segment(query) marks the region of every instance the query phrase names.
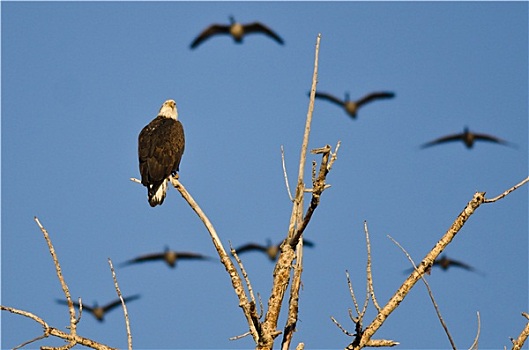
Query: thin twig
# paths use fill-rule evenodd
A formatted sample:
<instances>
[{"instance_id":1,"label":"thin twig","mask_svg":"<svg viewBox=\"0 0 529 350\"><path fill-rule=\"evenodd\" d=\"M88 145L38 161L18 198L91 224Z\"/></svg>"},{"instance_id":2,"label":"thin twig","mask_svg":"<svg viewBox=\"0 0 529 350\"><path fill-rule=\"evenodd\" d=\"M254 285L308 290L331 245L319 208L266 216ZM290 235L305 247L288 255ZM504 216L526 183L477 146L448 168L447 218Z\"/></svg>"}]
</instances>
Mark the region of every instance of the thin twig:
<instances>
[{"instance_id":1,"label":"thin twig","mask_svg":"<svg viewBox=\"0 0 529 350\"><path fill-rule=\"evenodd\" d=\"M421 279L425 285L435 310L438 318L447 336L452 347L452 349L456 350L457 348L453 339L446 324L443 319L438 305L435 300L433 293L428 283L424 277L424 274L421 274ZM417 268L412 258L405 248L401 246L399 242L398 242L393 238L389 235L387 235L393 242L395 244L399 247L406 256L412 265L415 271ZM479 334L479 327L478 329L478 336ZM479 313L478 315L478 321L479 319Z\"/></svg>"},{"instance_id":2,"label":"thin twig","mask_svg":"<svg viewBox=\"0 0 529 350\"><path fill-rule=\"evenodd\" d=\"M231 341L238 340L243 338L249 335L251 335L251 331L250 333L249 331L245 333L237 336L231 337L228 339Z\"/></svg>"},{"instance_id":3,"label":"thin twig","mask_svg":"<svg viewBox=\"0 0 529 350\"><path fill-rule=\"evenodd\" d=\"M334 324L345 334L350 337L352 337L356 335L349 332L343 327L341 325L335 318L331 316L332 317L330 317Z\"/></svg>"},{"instance_id":4,"label":"thin twig","mask_svg":"<svg viewBox=\"0 0 529 350\"><path fill-rule=\"evenodd\" d=\"M337 158L338 151L341 144L341 141L338 141L334 151L332 154L331 158L327 166L327 172L330 172L331 168L332 170L332 165L333 165Z\"/></svg>"},{"instance_id":5,"label":"thin twig","mask_svg":"<svg viewBox=\"0 0 529 350\"><path fill-rule=\"evenodd\" d=\"M136 178L131 177L130 180L130 181L141 184L141 180L140 180Z\"/></svg>"},{"instance_id":6,"label":"thin twig","mask_svg":"<svg viewBox=\"0 0 529 350\"><path fill-rule=\"evenodd\" d=\"M477 313L477 333L473 343L470 348L470 350L478 350L478 345L480 333L481 326L480 315L479 310Z\"/></svg>"},{"instance_id":7,"label":"thin twig","mask_svg":"<svg viewBox=\"0 0 529 350\"><path fill-rule=\"evenodd\" d=\"M80 321L82 316L83 308L82 298L80 296L78 299L79 308L79 312L78 315L76 319L76 323L77 325Z\"/></svg>"},{"instance_id":8,"label":"thin twig","mask_svg":"<svg viewBox=\"0 0 529 350\"><path fill-rule=\"evenodd\" d=\"M366 298L365 302L364 309L362 312L360 311L358 303L354 293L354 291L348 270L346 270L346 277L349 290L351 296L353 301L354 306L356 311L359 316L364 312L367 305L368 298Z\"/></svg>"},{"instance_id":9,"label":"thin twig","mask_svg":"<svg viewBox=\"0 0 529 350\"><path fill-rule=\"evenodd\" d=\"M312 163L312 170L311 172L312 176L311 176L313 187L314 188L316 184L316 167L317 165L316 161L313 160Z\"/></svg>"},{"instance_id":10,"label":"thin twig","mask_svg":"<svg viewBox=\"0 0 529 350\"><path fill-rule=\"evenodd\" d=\"M257 295L259 302L260 310L258 318L261 319L261 316L262 318L264 312L264 308L263 304L262 299L259 293L257 293Z\"/></svg>"},{"instance_id":11,"label":"thin twig","mask_svg":"<svg viewBox=\"0 0 529 350\"><path fill-rule=\"evenodd\" d=\"M33 339L27 341L19 345L14 347L12 350L17 350L23 348L28 345L34 342L38 341L42 339L44 339L49 335L44 334L42 335L37 337Z\"/></svg>"},{"instance_id":12,"label":"thin twig","mask_svg":"<svg viewBox=\"0 0 529 350\"><path fill-rule=\"evenodd\" d=\"M485 199L484 203L490 203L494 202L503 198L518 188L522 186L526 183L529 182L529 177L525 178L527 179L522 180L522 181L511 188L507 190L498 196L491 199Z\"/></svg>"},{"instance_id":13,"label":"thin twig","mask_svg":"<svg viewBox=\"0 0 529 350\"><path fill-rule=\"evenodd\" d=\"M372 272L371 263L371 249L367 224L367 221L364 221L364 230L366 241L367 253L367 257L366 274L369 290L369 292L373 301L373 303L378 312L380 312L381 308L376 299L374 289Z\"/></svg>"},{"instance_id":14,"label":"thin twig","mask_svg":"<svg viewBox=\"0 0 529 350\"><path fill-rule=\"evenodd\" d=\"M76 325L77 323L75 311L73 303L71 299L71 294L62 274L62 272L57 256L47 230L43 226L37 217L35 215L34 219L43 234L46 241L55 266L57 276L60 282L63 291L67 300L70 318L70 334L74 337L76 334Z\"/></svg>"},{"instance_id":15,"label":"thin twig","mask_svg":"<svg viewBox=\"0 0 529 350\"><path fill-rule=\"evenodd\" d=\"M108 258L108 261L111 271L114 284L117 294L121 302L124 314L126 327L127 336L128 344L128 350L132 350L132 336L130 326L128 311L126 305L119 287L115 271L112 262L110 258Z\"/></svg>"},{"instance_id":16,"label":"thin twig","mask_svg":"<svg viewBox=\"0 0 529 350\"><path fill-rule=\"evenodd\" d=\"M289 185L288 177L285 162L285 158L283 145L281 145L281 155L283 171L285 181L287 192L291 202L295 201L294 200L292 196L291 191Z\"/></svg>"},{"instance_id":17,"label":"thin twig","mask_svg":"<svg viewBox=\"0 0 529 350\"><path fill-rule=\"evenodd\" d=\"M50 328L48 324L41 318L37 316L32 313L14 308L1 305L0 306L0 310L2 310L6 311L26 317L27 317L33 320L42 325L44 329L46 329Z\"/></svg>"},{"instance_id":18,"label":"thin twig","mask_svg":"<svg viewBox=\"0 0 529 350\"><path fill-rule=\"evenodd\" d=\"M250 296L251 304L254 308L256 308L256 300L254 296L253 289L250 282L248 275L243 265L241 260L236 252L236 250L232 247L231 242L229 243L230 247L230 251L232 255L235 259L241 271L241 273L244 279ZM255 312L253 316L255 318L259 318L261 317L257 315L257 310L253 311Z\"/></svg>"}]
</instances>

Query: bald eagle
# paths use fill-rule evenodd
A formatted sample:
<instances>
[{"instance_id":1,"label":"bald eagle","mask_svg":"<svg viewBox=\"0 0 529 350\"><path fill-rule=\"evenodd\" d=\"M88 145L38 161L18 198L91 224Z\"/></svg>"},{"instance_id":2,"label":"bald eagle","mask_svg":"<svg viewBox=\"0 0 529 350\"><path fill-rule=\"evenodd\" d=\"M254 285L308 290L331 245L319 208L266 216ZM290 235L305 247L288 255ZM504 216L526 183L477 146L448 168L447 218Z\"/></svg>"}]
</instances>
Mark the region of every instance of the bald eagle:
<instances>
[{"instance_id":1,"label":"bald eagle","mask_svg":"<svg viewBox=\"0 0 529 350\"><path fill-rule=\"evenodd\" d=\"M176 176L185 146L185 140L183 127L181 123L178 119L178 115L175 100L166 100L160 108L157 117L141 130L138 140L139 169L141 176L141 183L147 188L148 194L148 200L151 207L162 204L166 196L167 184L169 176Z\"/></svg>"}]
</instances>

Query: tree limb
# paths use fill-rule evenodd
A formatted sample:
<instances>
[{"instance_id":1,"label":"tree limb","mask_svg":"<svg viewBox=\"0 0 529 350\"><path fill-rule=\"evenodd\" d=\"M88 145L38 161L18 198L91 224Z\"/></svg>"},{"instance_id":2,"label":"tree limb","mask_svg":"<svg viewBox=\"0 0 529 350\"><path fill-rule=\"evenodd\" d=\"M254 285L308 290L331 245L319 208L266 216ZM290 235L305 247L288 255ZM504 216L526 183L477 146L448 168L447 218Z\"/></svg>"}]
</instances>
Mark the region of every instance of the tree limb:
<instances>
[{"instance_id":1,"label":"tree limb","mask_svg":"<svg viewBox=\"0 0 529 350\"><path fill-rule=\"evenodd\" d=\"M426 256L420 264L404 282L401 286L382 309L371 323L366 327L358 344L350 344L348 348L358 350L369 345L371 338L374 334L382 325L387 318L398 306L425 272L428 269L432 266L434 261L446 247L455 237L465 223L475 211L485 200L485 193L477 192L472 199L458 216L449 229Z\"/></svg>"}]
</instances>

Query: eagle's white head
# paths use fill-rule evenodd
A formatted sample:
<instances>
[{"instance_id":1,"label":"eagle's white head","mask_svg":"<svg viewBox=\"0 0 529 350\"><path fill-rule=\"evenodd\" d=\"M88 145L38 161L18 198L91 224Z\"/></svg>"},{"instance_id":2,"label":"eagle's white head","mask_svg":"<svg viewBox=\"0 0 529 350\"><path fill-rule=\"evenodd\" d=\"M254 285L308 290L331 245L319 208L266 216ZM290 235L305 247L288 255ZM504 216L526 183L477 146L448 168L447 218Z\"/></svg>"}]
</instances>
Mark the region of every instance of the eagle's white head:
<instances>
[{"instance_id":1,"label":"eagle's white head","mask_svg":"<svg viewBox=\"0 0 529 350\"><path fill-rule=\"evenodd\" d=\"M176 120L177 120L178 116L177 108L176 107L176 103L174 100L170 99L170 100L165 101L162 105L159 111L158 115L161 116L168 118L172 118Z\"/></svg>"}]
</instances>

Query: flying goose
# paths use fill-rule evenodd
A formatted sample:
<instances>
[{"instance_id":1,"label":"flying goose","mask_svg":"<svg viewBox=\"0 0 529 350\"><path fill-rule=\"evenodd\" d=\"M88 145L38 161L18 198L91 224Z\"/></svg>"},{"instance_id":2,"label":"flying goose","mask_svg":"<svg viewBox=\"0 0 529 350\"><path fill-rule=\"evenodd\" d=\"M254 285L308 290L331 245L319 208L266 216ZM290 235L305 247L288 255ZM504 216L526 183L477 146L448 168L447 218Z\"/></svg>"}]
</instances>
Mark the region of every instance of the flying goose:
<instances>
[{"instance_id":1,"label":"flying goose","mask_svg":"<svg viewBox=\"0 0 529 350\"><path fill-rule=\"evenodd\" d=\"M358 109L365 104L379 99L387 99L392 98L396 95L392 92L373 92L366 95L360 99L355 101L350 100L349 93L345 93L345 99L341 100L334 96L327 93L320 92L316 92L315 95L316 98L320 98L334 103L342 107L353 119L356 118Z\"/></svg>"},{"instance_id":2,"label":"flying goose","mask_svg":"<svg viewBox=\"0 0 529 350\"><path fill-rule=\"evenodd\" d=\"M195 48L204 41L215 35L223 34L227 34L231 35L236 43L242 43L243 38L246 34L259 33L265 34L273 39L281 45L284 43L283 39L269 28L260 22L256 22L245 24L237 23L231 15L230 18L230 25L213 24L208 27L198 35L190 45L191 50Z\"/></svg>"},{"instance_id":3,"label":"flying goose","mask_svg":"<svg viewBox=\"0 0 529 350\"><path fill-rule=\"evenodd\" d=\"M451 259L444 255L439 258L438 258L433 262L432 266L437 266L440 268L444 271L448 270L451 267L457 267L473 272L477 272L477 270L473 267L467 264L457 260ZM406 270L407 273L411 273L412 270L413 272L413 268ZM427 269L427 274L430 274L431 267L428 271Z\"/></svg>"},{"instance_id":4,"label":"flying goose","mask_svg":"<svg viewBox=\"0 0 529 350\"><path fill-rule=\"evenodd\" d=\"M97 302L92 306L86 305L84 302L82 305L83 311L87 311L93 315L98 321L103 322L104 320L104 316L107 312L120 305L121 305L121 299L117 299L111 302L104 306L98 306ZM123 299L125 303L139 298L141 296L137 294L124 298ZM57 303L68 305L67 300L57 299ZM73 305L78 308L80 307L78 302L73 301Z\"/></svg>"},{"instance_id":5,"label":"flying goose","mask_svg":"<svg viewBox=\"0 0 529 350\"><path fill-rule=\"evenodd\" d=\"M239 247L235 250L237 254L243 253L249 251L260 251L266 254L271 261L275 261L279 255L281 242L277 244L273 245L269 238L266 245L262 245L257 243L248 243ZM310 241L304 239L303 242L304 246L308 247L312 247L315 245Z\"/></svg>"},{"instance_id":6,"label":"flying goose","mask_svg":"<svg viewBox=\"0 0 529 350\"><path fill-rule=\"evenodd\" d=\"M175 268L177 261L181 259L207 260L211 258L197 253L187 252L179 252L171 250L166 246L164 252L158 253L154 253L143 255L127 261L121 264L120 266L124 266L133 264L138 263L142 263L148 261L162 260L166 262L171 268Z\"/></svg>"},{"instance_id":7,"label":"flying goose","mask_svg":"<svg viewBox=\"0 0 529 350\"><path fill-rule=\"evenodd\" d=\"M448 142L457 141L462 141L466 146L470 150L473 146L475 141L484 141L496 143L514 147L514 144L510 144L510 143L497 137L486 134L476 133L469 131L468 127L465 127L463 133L447 135L426 143L421 146L421 148L425 148L436 145Z\"/></svg>"}]
</instances>

